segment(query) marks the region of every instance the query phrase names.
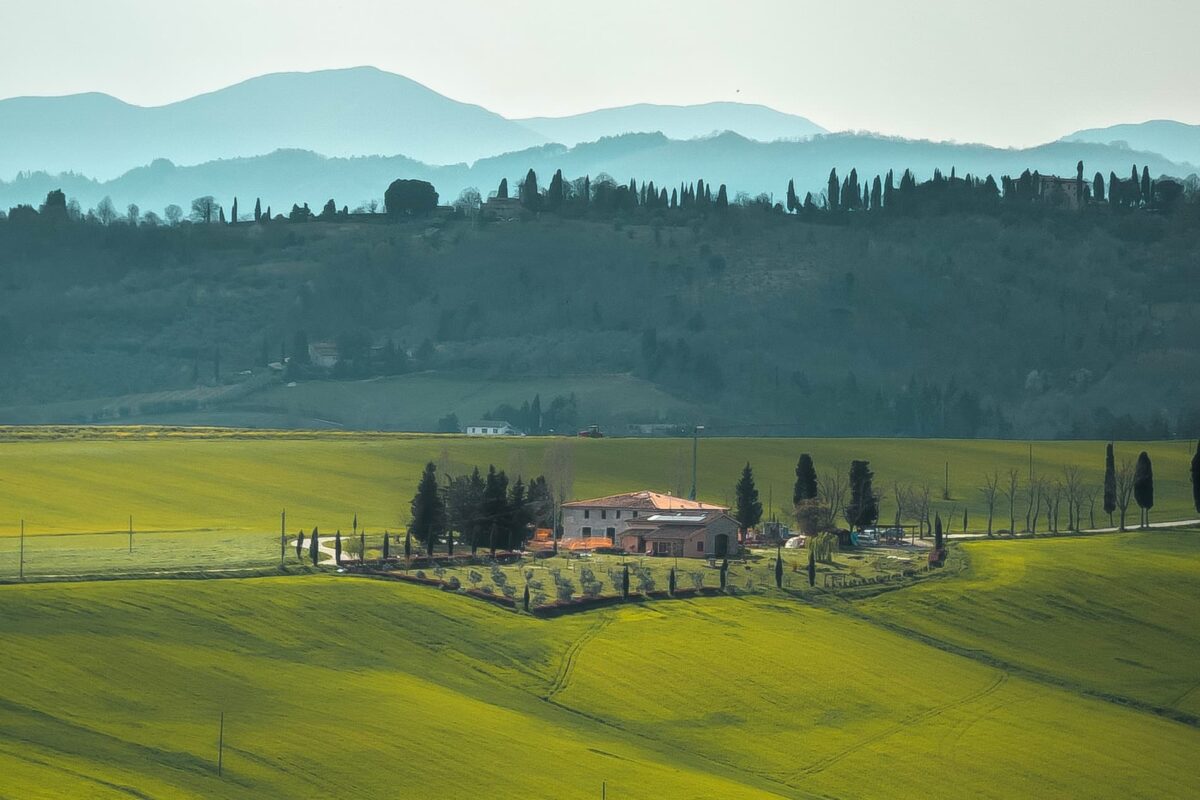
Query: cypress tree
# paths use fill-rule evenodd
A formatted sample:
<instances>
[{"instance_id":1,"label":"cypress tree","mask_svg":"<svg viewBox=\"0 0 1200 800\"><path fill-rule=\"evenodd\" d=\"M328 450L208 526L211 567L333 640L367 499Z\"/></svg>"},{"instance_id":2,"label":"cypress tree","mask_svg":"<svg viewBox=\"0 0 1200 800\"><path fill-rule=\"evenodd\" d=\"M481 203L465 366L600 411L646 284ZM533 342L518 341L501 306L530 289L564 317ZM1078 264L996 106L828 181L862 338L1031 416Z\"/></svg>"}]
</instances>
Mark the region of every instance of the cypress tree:
<instances>
[{"instance_id":1,"label":"cypress tree","mask_svg":"<svg viewBox=\"0 0 1200 800\"><path fill-rule=\"evenodd\" d=\"M762 517L763 510L758 491L755 485L752 469L748 461L742 472L741 477L735 487L736 503L736 517L743 530L747 531L757 525Z\"/></svg>"},{"instance_id":2,"label":"cypress tree","mask_svg":"<svg viewBox=\"0 0 1200 800\"><path fill-rule=\"evenodd\" d=\"M1141 527L1146 528L1149 524L1149 512L1154 504L1154 497L1153 474L1151 461L1146 451L1142 451L1139 455L1135 467L1133 489L1135 499L1141 510L1142 516Z\"/></svg>"},{"instance_id":3,"label":"cypress tree","mask_svg":"<svg viewBox=\"0 0 1200 800\"><path fill-rule=\"evenodd\" d=\"M728 559L724 558L719 570L720 588L723 592L726 588L728 564Z\"/></svg>"},{"instance_id":4,"label":"cypress tree","mask_svg":"<svg viewBox=\"0 0 1200 800\"><path fill-rule=\"evenodd\" d=\"M265 221L270 221L271 217L271 208L269 205L263 219L267 220Z\"/></svg>"},{"instance_id":5,"label":"cypress tree","mask_svg":"<svg viewBox=\"0 0 1200 800\"><path fill-rule=\"evenodd\" d=\"M561 169L557 169L551 181L547 196L547 205L551 208L556 208L560 206L565 196L563 179Z\"/></svg>"},{"instance_id":6,"label":"cypress tree","mask_svg":"<svg viewBox=\"0 0 1200 800\"><path fill-rule=\"evenodd\" d=\"M839 203L840 185L835 168L831 170L828 180L827 197L828 210L835 212L839 210L840 205Z\"/></svg>"},{"instance_id":7,"label":"cypress tree","mask_svg":"<svg viewBox=\"0 0 1200 800\"><path fill-rule=\"evenodd\" d=\"M671 192L669 204L671 209L678 209L678 196L677 189L673 188Z\"/></svg>"},{"instance_id":8,"label":"cypress tree","mask_svg":"<svg viewBox=\"0 0 1200 800\"><path fill-rule=\"evenodd\" d=\"M261 200L260 198L256 198L254 213L254 220L256 223L261 222L262 218Z\"/></svg>"},{"instance_id":9,"label":"cypress tree","mask_svg":"<svg viewBox=\"0 0 1200 800\"><path fill-rule=\"evenodd\" d=\"M621 589L622 597L623 599L627 599L629 594L629 572L628 565L623 565L623 569Z\"/></svg>"},{"instance_id":10,"label":"cypress tree","mask_svg":"<svg viewBox=\"0 0 1200 800\"><path fill-rule=\"evenodd\" d=\"M1109 516L1110 526L1112 525L1112 516L1117 506L1114 452L1113 443L1109 442L1106 447L1104 480L1103 487L1103 510Z\"/></svg>"},{"instance_id":11,"label":"cypress tree","mask_svg":"<svg viewBox=\"0 0 1200 800\"><path fill-rule=\"evenodd\" d=\"M386 562L390 557L390 540L391 538L389 533L385 531L383 538L381 561Z\"/></svg>"},{"instance_id":12,"label":"cypress tree","mask_svg":"<svg viewBox=\"0 0 1200 800\"><path fill-rule=\"evenodd\" d=\"M675 595L676 589L676 572L674 567L672 566L669 572L668 585L668 591L671 596Z\"/></svg>"},{"instance_id":13,"label":"cypress tree","mask_svg":"<svg viewBox=\"0 0 1200 800\"><path fill-rule=\"evenodd\" d=\"M1150 206L1152 198L1152 184L1148 170L1148 166L1144 166L1141 179L1141 194L1143 204Z\"/></svg>"},{"instance_id":14,"label":"cypress tree","mask_svg":"<svg viewBox=\"0 0 1200 800\"><path fill-rule=\"evenodd\" d=\"M1103 202L1105 199L1105 188L1103 176L1100 172L1096 172L1093 179L1092 192L1094 202Z\"/></svg>"},{"instance_id":15,"label":"cypress tree","mask_svg":"<svg viewBox=\"0 0 1200 800\"><path fill-rule=\"evenodd\" d=\"M943 532L942 523L940 519L940 514L935 514L934 537L934 547L935 551L939 551L943 549Z\"/></svg>"},{"instance_id":16,"label":"cypress tree","mask_svg":"<svg viewBox=\"0 0 1200 800\"><path fill-rule=\"evenodd\" d=\"M1194 505L1198 513L1200 513L1200 442L1198 442L1196 454L1193 457L1191 464L1191 475Z\"/></svg>"},{"instance_id":17,"label":"cypress tree","mask_svg":"<svg viewBox=\"0 0 1200 800\"><path fill-rule=\"evenodd\" d=\"M225 213L223 207L218 208L218 222L223 225L227 223Z\"/></svg>"},{"instance_id":18,"label":"cypress tree","mask_svg":"<svg viewBox=\"0 0 1200 800\"><path fill-rule=\"evenodd\" d=\"M853 460L851 464L849 476L850 500L846 507L845 513L848 524L853 528L861 529L874 524L878 517L878 505L872 486L873 473L869 468L869 462L864 460Z\"/></svg>"},{"instance_id":19,"label":"cypress tree","mask_svg":"<svg viewBox=\"0 0 1200 800\"><path fill-rule=\"evenodd\" d=\"M532 167L528 171L521 188L520 198L522 203L526 208L536 211L540 204L540 195L538 189L537 177Z\"/></svg>"},{"instance_id":20,"label":"cypress tree","mask_svg":"<svg viewBox=\"0 0 1200 800\"><path fill-rule=\"evenodd\" d=\"M728 199L726 185L722 183L719 188L716 204L717 210L723 211L728 208Z\"/></svg>"},{"instance_id":21,"label":"cypress tree","mask_svg":"<svg viewBox=\"0 0 1200 800\"><path fill-rule=\"evenodd\" d=\"M507 178L502 178L497 191L497 199L506 200L509 198L508 189L508 183Z\"/></svg>"},{"instance_id":22,"label":"cypress tree","mask_svg":"<svg viewBox=\"0 0 1200 800\"><path fill-rule=\"evenodd\" d=\"M360 563L365 563L365 529L359 532L360 544Z\"/></svg>"},{"instance_id":23,"label":"cypress tree","mask_svg":"<svg viewBox=\"0 0 1200 800\"><path fill-rule=\"evenodd\" d=\"M335 533L335 565L340 567L342 563L342 543L340 533L340 528Z\"/></svg>"},{"instance_id":24,"label":"cypress tree","mask_svg":"<svg viewBox=\"0 0 1200 800\"><path fill-rule=\"evenodd\" d=\"M892 170L889 170L884 181L883 194L883 204L885 208L889 207L893 201L894 191L894 175Z\"/></svg>"},{"instance_id":25,"label":"cypress tree","mask_svg":"<svg viewBox=\"0 0 1200 800\"><path fill-rule=\"evenodd\" d=\"M810 547L809 552L809 558L807 570L810 588L815 586L816 565L815 562L815 552Z\"/></svg>"},{"instance_id":26,"label":"cypress tree","mask_svg":"<svg viewBox=\"0 0 1200 800\"><path fill-rule=\"evenodd\" d=\"M238 221L238 201L236 196L233 201L231 212L231 224L236 225Z\"/></svg>"},{"instance_id":27,"label":"cypress tree","mask_svg":"<svg viewBox=\"0 0 1200 800\"><path fill-rule=\"evenodd\" d=\"M309 555L313 566L317 566L319 559L319 533L318 528L314 527L309 539Z\"/></svg>"},{"instance_id":28,"label":"cypress tree","mask_svg":"<svg viewBox=\"0 0 1200 800\"><path fill-rule=\"evenodd\" d=\"M422 543L426 546L427 554L432 557L435 544L445 531L446 523L445 505L436 479L436 465L432 462L428 462L424 469L415 494L411 503L411 516L410 531Z\"/></svg>"},{"instance_id":29,"label":"cypress tree","mask_svg":"<svg viewBox=\"0 0 1200 800\"><path fill-rule=\"evenodd\" d=\"M799 459L795 470L796 478L793 495L793 505L797 506L806 501L815 500L818 494L817 477L811 455L807 453L802 453Z\"/></svg>"},{"instance_id":30,"label":"cypress tree","mask_svg":"<svg viewBox=\"0 0 1200 800\"><path fill-rule=\"evenodd\" d=\"M882 197L882 184L880 176L876 175L872 183L870 199L870 209L877 210L881 207Z\"/></svg>"},{"instance_id":31,"label":"cypress tree","mask_svg":"<svg viewBox=\"0 0 1200 800\"><path fill-rule=\"evenodd\" d=\"M590 201L590 176L585 175L583 183L582 194L581 198L584 205L585 206L589 205Z\"/></svg>"},{"instance_id":32,"label":"cypress tree","mask_svg":"<svg viewBox=\"0 0 1200 800\"><path fill-rule=\"evenodd\" d=\"M406 534L404 549L404 553L406 562L411 560L412 548L412 534L410 529Z\"/></svg>"},{"instance_id":33,"label":"cypress tree","mask_svg":"<svg viewBox=\"0 0 1200 800\"><path fill-rule=\"evenodd\" d=\"M786 208L789 213L794 213L798 210L799 200L795 192L794 179L789 179L787 188L786 199Z\"/></svg>"},{"instance_id":34,"label":"cypress tree","mask_svg":"<svg viewBox=\"0 0 1200 800\"><path fill-rule=\"evenodd\" d=\"M774 570L776 586L778 589L782 589L783 575L783 563L781 555L781 551L777 546L777 556Z\"/></svg>"},{"instance_id":35,"label":"cypress tree","mask_svg":"<svg viewBox=\"0 0 1200 800\"><path fill-rule=\"evenodd\" d=\"M296 550L298 560L303 559L304 539L304 534L303 530L300 530L297 535Z\"/></svg>"},{"instance_id":36,"label":"cypress tree","mask_svg":"<svg viewBox=\"0 0 1200 800\"><path fill-rule=\"evenodd\" d=\"M526 583L524 588L523 597L523 607L525 612L528 613L530 609L530 589L528 583Z\"/></svg>"}]
</instances>

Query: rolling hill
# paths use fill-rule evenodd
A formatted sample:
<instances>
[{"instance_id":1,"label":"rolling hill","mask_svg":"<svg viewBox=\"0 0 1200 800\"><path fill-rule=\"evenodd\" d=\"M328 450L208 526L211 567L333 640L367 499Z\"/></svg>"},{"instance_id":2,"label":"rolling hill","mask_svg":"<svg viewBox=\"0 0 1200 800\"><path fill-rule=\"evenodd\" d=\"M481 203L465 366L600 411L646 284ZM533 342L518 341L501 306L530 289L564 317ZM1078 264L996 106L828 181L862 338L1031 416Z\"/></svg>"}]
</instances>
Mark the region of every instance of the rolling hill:
<instances>
[{"instance_id":1,"label":"rolling hill","mask_svg":"<svg viewBox=\"0 0 1200 800\"><path fill-rule=\"evenodd\" d=\"M1078 131L1063 138L1063 141L1122 145L1131 150L1155 153L1183 165L1200 165L1200 125L1193 125L1171 120L1152 120L1134 124L1122 124Z\"/></svg>"},{"instance_id":2,"label":"rolling hill","mask_svg":"<svg viewBox=\"0 0 1200 800\"><path fill-rule=\"evenodd\" d=\"M641 104L605 109L564 117L539 117L516 120L523 126L540 134L548 140L570 146L624 133L650 133L659 132L672 139L686 140L731 130L748 139L765 142L783 139L800 139L827 132L824 128L803 117L784 113L762 105L727 102L714 102L689 106Z\"/></svg>"},{"instance_id":3,"label":"rolling hill","mask_svg":"<svg viewBox=\"0 0 1200 800\"><path fill-rule=\"evenodd\" d=\"M159 107L137 107L106 95L90 94L61 97L24 97L0 101L0 130L6 131L0 150L0 176L8 177L19 171L72 171L103 179L117 176L159 158L186 165L269 153L280 148L298 148L341 157L402 154L431 163L455 163L528 147L544 140L538 134L481 107L451 100L408 78L369 67L351 69L265 75L213 92Z\"/></svg>"},{"instance_id":4,"label":"rolling hill","mask_svg":"<svg viewBox=\"0 0 1200 800\"><path fill-rule=\"evenodd\" d=\"M869 134L821 134L802 141L758 142L728 131L712 137L676 141L660 133L627 134L569 147L552 143L480 159L473 164L431 165L404 156L326 157L306 150L280 150L266 155L213 161L184 167L162 159L104 182L79 175L28 174L0 185L0 208L40 203L50 189L60 188L87 209L108 195L120 209L133 202L145 210L160 210L170 202L186 207L192 198L212 194L227 207L238 196L245 214L258 196L276 212L289 210L293 203L308 203L318 210L329 197L352 208L367 199L379 199L390 182L400 176L433 182L443 204L451 202L463 188L477 187L485 197L506 177L513 186L533 168L544 187L557 168L568 178L607 173L620 182L650 180L669 187L699 179L728 185L730 195L769 193L781 199L789 179L795 179L797 190L820 196L832 167L844 176L853 167L863 177L911 168L919 180L929 179L936 168L947 174L1018 175L1027 168L1047 174L1074 175L1076 162L1083 159L1087 173L1128 175L1131 163L1148 166L1152 175L1186 176L1195 169L1156 155L1105 144L1060 141L1026 149L899 139Z\"/></svg>"}]
</instances>

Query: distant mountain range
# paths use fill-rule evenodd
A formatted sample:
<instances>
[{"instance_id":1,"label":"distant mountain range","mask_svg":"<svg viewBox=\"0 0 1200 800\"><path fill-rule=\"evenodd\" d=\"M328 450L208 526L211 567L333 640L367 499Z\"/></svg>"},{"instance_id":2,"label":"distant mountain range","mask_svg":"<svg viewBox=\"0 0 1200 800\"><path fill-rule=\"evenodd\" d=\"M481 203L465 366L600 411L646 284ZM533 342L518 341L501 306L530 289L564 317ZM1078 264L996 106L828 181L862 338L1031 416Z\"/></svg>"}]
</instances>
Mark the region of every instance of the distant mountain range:
<instances>
[{"instance_id":1,"label":"distant mountain range","mask_svg":"<svg viewBox=\"0 0 1200 800\"><path fill-rule=\"evenodd\" d=\"M522 125L550 141L570 146L624 133L647 133L660 132L670 139L686 140L731 131L749 139L764 142L800 139L829 131L803 117L780 112L765 106L727 102L715 102L688 106L641 104L600 110L560 118L542 117L515 120Z\"/></svg>"},{"instance_id":2,"label":"distant mountain range","mask_svg":"<svg viewBox=\"0 0 1200 800\"><path fill-rule=\"evenodd\" d=\"M861 181L894 170L912 169L919 179L926 179L935 171L1016 176L1028 167L1047 174L1074 175L1076 162L1083 159L1088 178L1096 172L1127 175L1131 163L1148 167L1152 175L1186 176L1196 169L1155 155L1102 144L1060 141L1025 150L909 140L862 134L827 134L800 141L756 142L731 133L680 142L656 133L611 137L570 147L545 145L483 159L471 165L432 166L404 156L332 158L301 150L280 150L264 156L219 160L193 166L179 166L162 159L106 182L75 175L31 174L0 186L0 208L41 201L50 189L60 188L88 209L107 194L120 209L135 202L144 210L160 210L170 202L186 207L192 198L212 194L228 209L235 195L243 212L249 212L257 196L276 213L286 212L293 203L308 203L316 211L329 199L352 208L366 200L381 198L387 185L398 176L432 181L445 204L453 200L464 187L477 187L485 197L506 177L512 187L532 168L545 186L557 168L569 178L607 173L623 183L632 178L669 187L699 179L728 184L730 194L767 192L782 200L789 177L795 179L799 193L823 191L831 167L843 175L856 167Z\"/></svg>"},{"instance_id":3,"label":"distant mountain range","mask_svg":"<svg viewBox=\"0 0 1200 800\"><path fill-rule=\"evenodd\" d=\"M1187 176L1200 161L1200 127L1165 121L1079 132L1054 143L1023 149L901 139L871 134L831 134L812 121L762 106L724 102L690 106L636 105L556 118L507 119L483 108L451 100L403 76L366 68L266 75L208 94L160 107L137 107L103 94L0 100L0 208L41 201L49 189L61 188L87 208L108 194L119 207L133 202L148 210L210 194L227 206L236 194L247 210L256 196L280 212L297 202L318 206L330 198L350 206L374 198L397 176L433 181L446 203L470 185L486 195L502 178L519 179L532 167L546 183L557 167L570 177L606 172L623 182L632 177L668 186L699 178L727 184L731 194L769 192L780 198L790 177L800 192L820 192L832 167L844 173L853 167L864 177L911 168L922 179L935 170L1015 175L1027 168L1069 176L1082 158L1089 176L1095 172L1127 174L1131 163L1149 166L1152 175Z\"/></svg>"},{"instance_id":4,"label":"distant mountain range","mask_svg":"<svg viewBox=\"0 0 1200 800\"><path fill-rule=\"evenodd\" d=\"M1200 166L1200 125L1192 125L1170 120L1153 120L1135 124L1123 124L1100 128L1082 130L1064 137L1062 141L1089 142L1126 146L1132 150L1156 153L1172 161Z\"/></svg>"}]
</instances>

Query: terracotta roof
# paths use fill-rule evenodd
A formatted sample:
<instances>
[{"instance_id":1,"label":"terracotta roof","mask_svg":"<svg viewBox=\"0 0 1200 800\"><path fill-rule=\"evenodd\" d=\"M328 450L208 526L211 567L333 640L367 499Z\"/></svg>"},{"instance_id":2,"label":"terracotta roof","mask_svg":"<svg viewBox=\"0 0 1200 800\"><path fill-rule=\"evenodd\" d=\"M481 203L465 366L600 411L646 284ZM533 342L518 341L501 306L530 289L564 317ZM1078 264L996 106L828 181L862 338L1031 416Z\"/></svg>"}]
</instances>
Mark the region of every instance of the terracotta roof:
<instances>
[{"instance_id":1,"label":"terracotta roof","mask_svg":"<svg viewBox=\"0 0 1200 800\"><path fill-rule=\"evenodd\" d=\"M587 507L658 510L693 510L700 509L725 511L728 507L694 501L671 495L644 490L585 500L573 501L562 505L567 508Z\"/></svg>"}]
</instances>

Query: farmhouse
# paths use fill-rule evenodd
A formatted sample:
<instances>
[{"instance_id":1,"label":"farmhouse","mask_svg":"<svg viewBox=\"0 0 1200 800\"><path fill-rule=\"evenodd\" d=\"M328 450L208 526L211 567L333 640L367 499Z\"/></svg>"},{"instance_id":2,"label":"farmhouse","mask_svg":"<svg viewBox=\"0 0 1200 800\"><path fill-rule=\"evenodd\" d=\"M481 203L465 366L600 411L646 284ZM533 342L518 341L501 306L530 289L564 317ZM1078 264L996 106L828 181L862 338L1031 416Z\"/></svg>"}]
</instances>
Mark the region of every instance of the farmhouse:
<instances>
[{"instance_id":1,"label":"farmhouse","mask_svg":"<svg viewBox=\"0 0 1200 800\"><path fill-rule=\"evenodd\" d=\"M646 490L566 503L562 507L563 539L577 539L604 538L613 544L618 544L618 538L631 525L645 522L648 517L665 512L696 511L727 511L725 507L707 504Z\"/></svg>"},{"instance_id":2,"label":"farmhouse","mask_svg":"<svg viewBox=\"0 0 1200 800\"><path fill-rule=\"evenodd\" d=\"M503 436L520 435L520 432L508 423L504 421L495 420L491 421L486 420L484 421L472 422L464 426L464 433L471 436Z\"/></svg>"},{"instance_id":3,"label":"farmhouse","mask_svg":"<svg viewBox=\"0 0 1200 800\"><path fill-rule=\"evenodd\" d=\"M336 343L328 341L313 342L308 344L308 354L310 363L317 367L326 368L332 368L337 365L340 358L339 350Z\"/></svg>"},{"instance_id":4,"label":"farmhouse","mask_svg":"<svg viewBox=\"0 0 1200 800\"><path fill-rule=\"evenodd\" d=\"M735 551L738 528L737 522L722 510L697 510L656 513L639 518L628 526L620 536L620 544L625 551L662 556L689 557L695 558L723 557Z\"/></svg>"}]
</instances>

